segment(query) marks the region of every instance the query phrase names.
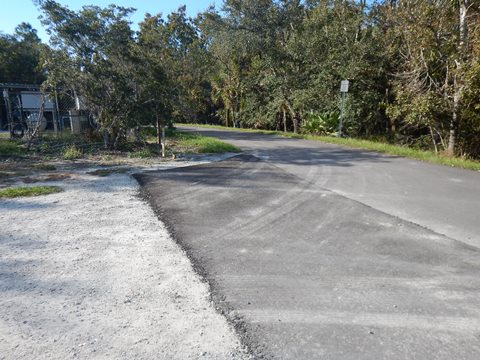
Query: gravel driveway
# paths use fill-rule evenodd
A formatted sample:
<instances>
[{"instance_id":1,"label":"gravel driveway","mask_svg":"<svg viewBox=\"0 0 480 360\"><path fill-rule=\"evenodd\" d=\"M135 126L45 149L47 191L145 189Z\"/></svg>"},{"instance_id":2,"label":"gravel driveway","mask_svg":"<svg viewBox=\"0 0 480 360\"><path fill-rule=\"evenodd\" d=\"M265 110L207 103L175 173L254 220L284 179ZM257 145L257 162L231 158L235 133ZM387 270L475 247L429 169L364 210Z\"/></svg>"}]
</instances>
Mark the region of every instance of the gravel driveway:
<instances>
[{"instance_id":1,"label":"gravel driveway","mask_svg":"<svg viewBox=\"0 0 480 360\"><path fill-rule=\"evenodd\" d=\"M52 184L63 186L64 192L41 197L0 201L0 359L190 359L238 359L247 357L234 331L222 316L218 314L209 299L209 288L193 270L189 261L181 249L173 242L165 228L147 204L138 197L138 184L127 174L114 174L107 177L91 176L84 170L75 172L69 180Z\"/></svg>"}]
</instances>

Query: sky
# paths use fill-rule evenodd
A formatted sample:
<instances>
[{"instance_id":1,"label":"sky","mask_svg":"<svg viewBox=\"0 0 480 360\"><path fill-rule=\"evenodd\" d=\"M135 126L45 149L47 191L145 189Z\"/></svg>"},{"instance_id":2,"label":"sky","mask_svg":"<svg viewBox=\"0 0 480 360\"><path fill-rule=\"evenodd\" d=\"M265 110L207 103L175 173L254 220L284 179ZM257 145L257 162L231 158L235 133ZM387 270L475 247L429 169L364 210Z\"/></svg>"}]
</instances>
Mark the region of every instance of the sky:
<instances>
[{"instance_id":1,"label":"sky","mask_svg":"<svg viewBox=\"0 0 480 360\"><path fill-rule=\"evenodd\" d=\"M133 23L132 28L136 29L135 24L137 24L143 19L143 15L148 12L152 14L162 13L166 15L183 5L187 5L187 14L193 18L199 12L204 10L213 4L221 5L221 0L128 0L56 0L60 3L67 6L73 10L78 10L84 5L95 5L105 7L113 3L120 6L137 8L137 11L130 17ZM37 18L41 14L34 4L32 0L4 0L1 5L0 16L0 32L11 34L14 32L14 28L21 22L29 22L38 32L39 37L45 42L48 42L48 36Z\"/></svg>"}]
</instances>

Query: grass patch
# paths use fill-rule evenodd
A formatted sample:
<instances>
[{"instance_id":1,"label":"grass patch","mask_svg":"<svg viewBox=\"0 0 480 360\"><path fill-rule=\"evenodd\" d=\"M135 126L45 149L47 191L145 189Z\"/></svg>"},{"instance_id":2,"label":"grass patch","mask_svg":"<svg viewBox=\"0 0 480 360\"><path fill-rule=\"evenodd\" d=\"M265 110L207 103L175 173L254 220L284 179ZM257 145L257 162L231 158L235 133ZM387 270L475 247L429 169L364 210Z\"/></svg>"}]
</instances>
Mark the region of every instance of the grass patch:
<instances>
[{"instance_id":1,"label":"grass patch","mask_svg":"<svg viewBox=\"0 0 480 360\"><path fill-rule=\"evenodd\" d=\"M174 146L182 150L182 152L189 153L215 153L236 152L240 152L239 148L233 145L226 143L215 138L203 136L197 133L184 132L178 131L174 131L169 134L171 140L174 144Z\"/></svg>"},{"instance_id":2,"label":"grass patch","mask_svg":"<svg viewBox=\"0 0 480 360\"><path fill-rule=\"evenodd\" d=\"M25 150L18 142L7 139L0 139L0 156L8 157L15 156L20 156L24 154Z\"/></svg>"},{"instance_id":3,"label":"grass patch","mask_svg":"<svg viewBox=\"0 0 480 360\"><path fill-rule=\"evenodd\" d=\"M188 126L197 127L213 128L231 131L238 131L272 135L277 135L290 138L313 140L333 144L341 145L349 147L375 151L381 153L409 158L426 162L453 167L457 167L471 170L480 171L480 161L471 160L462 158L455 157L451 158L437 154L431 151L420 150L402 146L368 140L349 138L340 138L329 136L318 136L280 132L280 131L233 128L227 128L223 126L194 124L188 124Z\"/></svg>"},{"instance_id":4,"label":"grass patch","mask_svg":"<svg viewBox=\"0 0 480 360\"><path fill-rule=\"evenodd\" d=\"M156 155L148 148L145 148L140 150L132 152L131 152L127 155L132 158L140 158L144 159L152 157Z\"/></svg>"},{"instance_id":5,"label":"grass patch","mask_svg":"<svg viewBox=\"0 0 480 360\"><path fill-rule=\"evenodd\" d=\"M57 186L33 186L31 187L11 187L0 189L0 198L9 198L26 197L30 197L44 195L61 192L63 190Z\"/></svg>"},{"instance_id":6,"label":"grass patch","mask_svg":"<svg viewBox=\"0 0 480 360\"><path fill-rule=\"evenodd\" d=\"M64 148L62 156L64 160L72 160L80 158L83 156L83 152L75 145L71 145Z\"/></svg>"}]
</instances>

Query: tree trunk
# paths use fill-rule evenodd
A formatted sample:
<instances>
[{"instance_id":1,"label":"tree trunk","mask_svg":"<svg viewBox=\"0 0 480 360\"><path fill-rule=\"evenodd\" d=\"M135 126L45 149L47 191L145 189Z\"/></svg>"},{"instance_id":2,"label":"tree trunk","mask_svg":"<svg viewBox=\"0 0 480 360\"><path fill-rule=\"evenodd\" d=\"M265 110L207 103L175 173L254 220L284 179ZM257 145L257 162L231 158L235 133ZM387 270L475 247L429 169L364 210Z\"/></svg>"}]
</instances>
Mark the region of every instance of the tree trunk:
<instances>
[{"instance_id":1,"label":"tree trunk","mask_svg":"<svg viewBox=\"0 0 480 360\"><path fill-rule=\"evenodd\" d=\"M283 123L284 131L286 134L287 130L287 123L286 112L285 107L282 108L283 112Z\"/></svg>"},{"instance_id":2,"label":"tree trunk","mask_svg":"<svg viewBox=\"0 0 480 360\"><path fill-rule=\"evenodd\" d=\"M236 122L235 113L234 109L231 110L232 114L232 118L231 116L232 123L232 127L235 128L236 124L234 123Z\"/></svg>"},{"instance_id":3,"label":"tree trunk","mask_svg":"<svg viewBox=\"0 0 480 360\"><path fill-rule=\"evenodd\" d=\"M226 112L226 126L228 129L229 125L229 117L230 111L227 107Z\"/></svg>"},{"instance_id":4,"label":"tree trunk","mask_svg":"<svg viewBox=\"0 0 480 360\"><path fill-rule=\"evenodd\" d=\"M27 151L30 151L33 143L34 138L36 137L38 133L42 123L41 121L43 117L44 113L45 102L45 98L42 94L42 102L39 111L37 119L37 123L36 121L35 126L33 129L28 129L28 134Z\"/></svg>"},{"instance_id":5,"label":"tree trunk","mask_svg":"<svg viewBox=\"0 0 480 360\"><path fill-rule=\"evenodd\" d=\"M53 117L54 133L56 137L58 135L59 115L60 113L59 108L57 91L55 90L54 94L55 98L55 109L53 113Z\"/></svg>"},{"instance_id":6,"label":"tree trunk","mask_svg":"<svg viewBox=\"0 0 480 360\"><path fill-rule=\"evenodd\" d=\"M455 134L455 127L457 123L458 113L459 94L459 90L456 78L454 75L454 87L453 106L452 117L450 123L448 146L446 152L446 156L453 157L455 153L455 143L456 139Z\"/></svg>"},{"instance_id":7,"label":"tree trunk","mask_svg":"<svg viewBox=\"0 0 480 360\"><path fill-rule=\"evenodd\" d=\"M465 48L468 35L467 17L467 13L469 6L469 0L459 0L459 40L458 49L463 60L465 53Z\"/></svg>"},{"instance_id":8,"label":"tree trunk","mask_svg":"<svg viewBox=\"0 0 480 360\"><path fill-rule=\"evenodd\" d=\"M447 156L452 157L454 156L455 150L455 142L456 140L455 135L455 131L453 128L453 120L452 118L451 127L451 128L449 132L449 136L448 145L446 153Z\"/></svg>"},{"instance_id":9,"label":"tree trunk","mask_svg":"<svg viewBox=\"0 0 480 360\"><path fill-rule=\"evenodd\" d=\"M436 142L433 130L431 126L429 126L430 135L431 135L432 142L434 146L435 153L438 154L438 149L437 142Z\"/></svg>"},{"instance_id":10,"label":"tree trunk","mask_svg":"<svg viewBox=\"0 0 480 360\"><path fill-rule=\"evenodd\" d=\"M465 57L465 53L468 34L467 19L467 14L469 6L469 0L459 0L459 11L458 15L459 39L457 47L459 56L459 60L456 61L456 73L453 79L453 102L452 117L450 123L448 144L446 154L451 157L455 154L456 137L455 130L458 123L460 103L462 88L463 78L462 74Z\"/></svg>"},{"instance_id":11,"label":"tree trunk","mask_svg":"<svg viewBox=\"0 0 480 360\"><path fill-rule=\"evenodd\" d=\"M285 104L292 118L294 133L297 133L298 131L298 122L296 114L288 100L285 100Z\"/></svg>"},{"instance_id":12,"label":"tree trunk","mask_svg":"<svg viewBox=\"0 0 480 360\"><path fill-rule=\"evenodd\" d=\"M12 138L13 132L13 120L11 108L10 96L7 88L3 91L3 95L5 103L7 115L8 127L9 134L10 138Z\"/></svg>"},{"instance_id":13,"label":"tree trunk","mask_svg":"<svg viewBox=\"0 0 480 360\"><path fill-rule=\"evenodd\" d=\"M165 156L166 143L165 132L165 122L163 122L161 130L161 155L163 159Z\"/></svg>"},{"instance_id":14,"label":"tree trunk","mask_svg":"<svg viewBox=\"0 0 480 360\"><path fill-rule=\"evenodd\" d=\"M157 112L156 117L156 121L157 139L157 144L159 145L160 151L161 149L161 127L160 118Z\"/></svg>"},{"instance_id":15,"label":"tree trunk","mask_svg":"<svg viewBox=\"0 0 480 360\"><path fill-rule=\"evenodd\" d=\"M104 145L104 149L108 149L109 147L109 134L107 130L104 130L103 133L103 139Z\"/></svg>"}]
</instances>

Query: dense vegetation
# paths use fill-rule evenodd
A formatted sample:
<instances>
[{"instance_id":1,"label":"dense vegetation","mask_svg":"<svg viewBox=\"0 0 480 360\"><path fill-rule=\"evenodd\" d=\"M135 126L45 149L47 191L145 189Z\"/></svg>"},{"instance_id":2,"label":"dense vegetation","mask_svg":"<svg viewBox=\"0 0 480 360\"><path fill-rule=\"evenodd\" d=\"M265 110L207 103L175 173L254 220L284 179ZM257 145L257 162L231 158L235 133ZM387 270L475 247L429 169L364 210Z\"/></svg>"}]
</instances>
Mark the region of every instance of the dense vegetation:
<instances>
[{"instance_id":1,"label":"dense vegetation","mask_svg":"<svg viewBox=\"0 0 480 360\"><path fill-rule=\"evenodd\" d=\"M342 0L225 0L220 11L210 9L193 19L187 18L184 7L166 17L146 14L137 32L133 32L127 16L134 10L115 6L103 8L88 5L76 13L52 0L37 0L45 24L51 36L51 46L40 46L26 35L34 31L24 25L15 36L2 36L0 44L0 67L2 75L11 73L3 55L9 45L22 50L30 40L39 66L30 68L30 79L44 82L44 88L72 89L81 96L91 110L108 145L116 147L129 130L146 125L160 125L171 122L198 122L326 135L335 133L338 120L339 84L342 79L350 79L350 91L346 101L345 134L350 137L378 139L446 154L480 158L480 0L387 0L376 3Z\"/></svg>"}]
</instances>

